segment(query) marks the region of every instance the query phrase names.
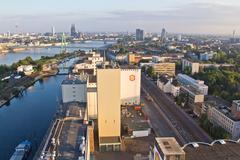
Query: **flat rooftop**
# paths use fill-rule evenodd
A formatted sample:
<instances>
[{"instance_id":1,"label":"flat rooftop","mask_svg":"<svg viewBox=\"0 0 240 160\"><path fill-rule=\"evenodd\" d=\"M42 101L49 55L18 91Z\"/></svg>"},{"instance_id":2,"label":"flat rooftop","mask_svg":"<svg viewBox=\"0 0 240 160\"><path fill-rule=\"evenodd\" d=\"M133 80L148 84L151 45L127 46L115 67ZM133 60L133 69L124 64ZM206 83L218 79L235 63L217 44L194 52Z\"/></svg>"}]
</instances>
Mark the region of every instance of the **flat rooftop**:
<instances>
[{"instance_id":1,"label":"flat rooftop","mask_svg":"<svg viewBox=\"0 0 240 160\"><path fill-rule=\"evenodd\" d=\"M65 79L64 81L63 79L62 85L66 85L79 84L86 84L86 81L82 81L78 79Z\"/></svg>"},{"instance_id":2,"label":"flat rooftop","mask_svg":"<svg viewBox=\"0 0 240 160\"><path fill-rule=\"evenodd\" d=\"M96 76L90 75L89 76L89 83L96 83L97 81L97 80Z\"/></svg>"},{"instance_id":3,"label":"flat rooftop","mask_svg":"<svg viewBox=\"0 0 240 160\"><path fill-rule=\"evenodd\" d=\"M174 155L185 154L185 153L181 147L178 143L175 138L171 137L163 137L159 138L155 138L156 140L156 142L161 149L161 151L164 153L162 154L169 155Z\"/></svg>"},{"instance_id":4,"label":"flat rooftop","mask_svg":"<svg viewBox=\"0 0 240 160\"><path fill-rule=\"evenodd\" d=\"M151 128L146 118L146 116L140 108L140 110L136 110L135 111L134 106L129 106L125 107L122 107L121 110L121 119L123 126L127 126L128 128L128 130L137 131L147 130Z\"/></svg>"},{"instance_id":5,"label":"flat rooftop","mask_svg":"<svg viewBox=\"0 0 240 160\"><path fill-rule=\"evenodd\" d=\"M121 67L119 68L124 69L141 69L137 66L133 65L121 65Z\"/></svg>"},{"instance_id":6,"label":"flat rooftop","mask_svg":"<svg viewBox=\"0 0 240 160\"><path fill-rule=\"evenodd\" d=\"M235 121L239 119L235 119L232 114L231 111L231 103L228 102L220 98L212 96L208 96L206 101L204 102L206 106L210 106L215 108L223 114L227 116L229 118Z\"/></svg>"},{"instance_id":7,"label":"flat rooftop","mask_svg":"<svg viewBox=\"0 0 240 160\"><path fill-rule=\"evenodd\" d=\"M116 144L121 143L120 138L121 137L100 137L100 144Z\"/></svg>"},{"instance_id":8,"label":"flat rooftop","mask_svg":"<svg viewBox=\"0 0 240 160\"><path fill-rule=\"evenodd\" d=\"M240 145L239 143L231 142L226 142L225 140L225 144L220 144L222 143L217 142L212 145L198 144L200 146L196 147L193 147L193 145L189 145L183 149L185 152L186 160L239 160L240 158Z\"/></svg>"}]
</instances>

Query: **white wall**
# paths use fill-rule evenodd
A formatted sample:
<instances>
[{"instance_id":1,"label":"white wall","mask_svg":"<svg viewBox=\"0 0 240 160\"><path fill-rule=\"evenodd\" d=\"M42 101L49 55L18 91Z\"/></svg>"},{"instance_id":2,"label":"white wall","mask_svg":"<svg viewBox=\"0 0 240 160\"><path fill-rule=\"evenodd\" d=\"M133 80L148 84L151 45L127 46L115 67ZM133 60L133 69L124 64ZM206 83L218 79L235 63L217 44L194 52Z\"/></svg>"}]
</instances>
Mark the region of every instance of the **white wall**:
<instances>
[{"instance_id":1,"label":"white wall","mask_svg":"<svg viewBox=\"0 0 240 160\"><path fill-rule=\"evenodd\" d=\"M132 133L134 137L145 137L149 136L149 135L151 131L149 130L141 130L137 131L133 131L133 133Z\"/></svg>"},{"instance_id":2,"label":"white wall","mask_svg":"<svg viewBox=\"0 0 240 160\"><path fill-rule=\"evenodd\" d=\"M131 105L134 104L139 104L140 102L140 95L141 71L140 69L121 69L121 104L126 104L126 103Z\"/></svg>"},{"instance_id":3,"label":"white wall","mask_svg":"<svg viewBox=\"0 0 240 160\"><path fill-rule=\"evenodd\" d=\"M62 95L63 103L72 102L72 101L85 102L83 103L87 102L87 95L86 84L62 84Z\"/></svg>"},{"instance_id":4,"label":"white wall","mask_svg":"<svg viewBox=\"0 0 240 160\"><path fill-rule=\"evenodd\" d=\"M97 117L97 92L87 92L87 102L88 114L88 118L92 119L96 119Z\"/></svg>"}]
</instances>

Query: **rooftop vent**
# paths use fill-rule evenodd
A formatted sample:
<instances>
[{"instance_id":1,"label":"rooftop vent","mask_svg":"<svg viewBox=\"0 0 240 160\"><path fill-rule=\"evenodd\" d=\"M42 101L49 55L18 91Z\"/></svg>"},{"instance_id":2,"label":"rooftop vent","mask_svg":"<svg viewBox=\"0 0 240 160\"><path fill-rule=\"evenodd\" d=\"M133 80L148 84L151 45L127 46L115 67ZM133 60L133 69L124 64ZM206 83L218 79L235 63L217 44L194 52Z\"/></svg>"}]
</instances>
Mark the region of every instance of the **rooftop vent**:
<instances>
[{"instance_id":1,"label":"rooftop vent","mask_svg":"<svg viewBox=\"0 0 240 160\"><path fill-rule=\"evenodd\" d=\"M196 143L192 143L192 144L194 148L198 148L200 146Z\"/></svg>"},{"instance_id":2,"label":"rooftop vent","mask_svg":"<svg viewBox=\"0 0 240 160\"><path fill-rule=\"evenodd\" d=\"M225 144L227 143L223 140L219 140L219 143L223 145L224 144Z\"/></svg>"}]
</instances>

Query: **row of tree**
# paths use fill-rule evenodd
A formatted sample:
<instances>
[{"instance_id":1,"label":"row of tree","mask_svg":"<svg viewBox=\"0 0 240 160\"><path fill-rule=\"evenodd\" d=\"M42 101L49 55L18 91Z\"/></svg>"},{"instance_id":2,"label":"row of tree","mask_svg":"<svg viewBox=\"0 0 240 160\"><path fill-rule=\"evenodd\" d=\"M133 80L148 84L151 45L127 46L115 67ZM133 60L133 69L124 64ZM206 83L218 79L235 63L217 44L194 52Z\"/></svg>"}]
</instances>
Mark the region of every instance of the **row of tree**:
<instances>
[{"instance_id":1,"label":"row of tree","mask_svg":"<svg viewBox=\"0 0 240 160\"><path fill-rule=\"evenodd\" d=\"M219 69L215 68L211 67L213 68L207 68L200 72L192 76L195 77L193 78L204 80L205 82L209 87L209 94L222 97L222 98L227 100L231 102L233 100L240 99L240 73L236 71L220 68Z\"/></svg>"}]
</instances>

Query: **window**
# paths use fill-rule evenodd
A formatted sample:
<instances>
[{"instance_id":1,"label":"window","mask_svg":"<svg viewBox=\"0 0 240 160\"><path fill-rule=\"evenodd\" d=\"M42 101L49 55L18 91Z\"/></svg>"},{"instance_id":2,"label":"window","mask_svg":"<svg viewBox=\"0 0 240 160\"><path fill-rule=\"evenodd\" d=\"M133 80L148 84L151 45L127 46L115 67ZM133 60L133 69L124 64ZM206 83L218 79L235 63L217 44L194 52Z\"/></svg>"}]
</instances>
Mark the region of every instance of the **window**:
<instances>
[{"instance_id":1,"label":"window","mask_svg":"<svg viewBox=\"0 0 240 160\"><path fill-rule=\"evenodd\" d=\"M175 160L180 160L180 155L176 155L175 158Z\"/></svg>"}]
</instances>

